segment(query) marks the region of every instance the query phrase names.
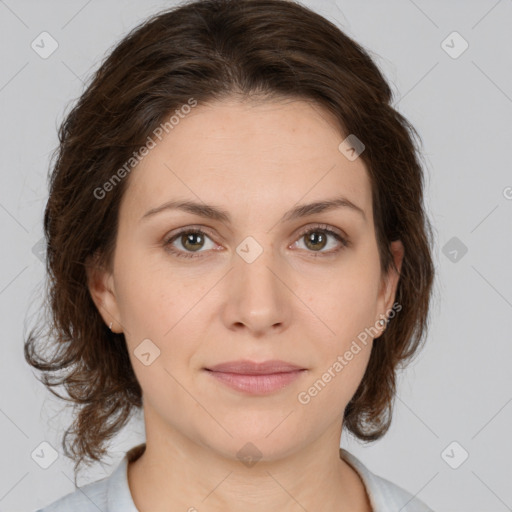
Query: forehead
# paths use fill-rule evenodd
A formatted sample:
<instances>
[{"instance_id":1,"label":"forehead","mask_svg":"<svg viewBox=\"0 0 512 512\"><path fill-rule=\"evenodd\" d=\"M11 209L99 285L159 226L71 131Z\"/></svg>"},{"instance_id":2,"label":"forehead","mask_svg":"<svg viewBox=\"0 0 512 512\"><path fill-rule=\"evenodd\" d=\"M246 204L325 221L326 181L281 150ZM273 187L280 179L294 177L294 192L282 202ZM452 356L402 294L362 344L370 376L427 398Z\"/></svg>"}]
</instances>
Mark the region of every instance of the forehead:
<instances>
[{"instance_id":1,"label":"forehead","mask_svg":"<svg viewBox=\"0 0 512 512\"><path fill-rule=\"evenodd\" d=\"M126 215L136 221L148 210L172 199L191 200L212 204L220 204L229 210L248 217L255 215L261 216L271 207L274 214L288 209L298 203L311 202L342 195L365 210L367 218L371 219L371 187L366 167L361 158L351 161L338 148L345 138L332 115L317 104L301 100L289 99L280 101L245 101L229 100L197 106L179 120L160 140L154 137L155 145L130 174L129 183L121 207Z\"/></svg>"}]
</instances>

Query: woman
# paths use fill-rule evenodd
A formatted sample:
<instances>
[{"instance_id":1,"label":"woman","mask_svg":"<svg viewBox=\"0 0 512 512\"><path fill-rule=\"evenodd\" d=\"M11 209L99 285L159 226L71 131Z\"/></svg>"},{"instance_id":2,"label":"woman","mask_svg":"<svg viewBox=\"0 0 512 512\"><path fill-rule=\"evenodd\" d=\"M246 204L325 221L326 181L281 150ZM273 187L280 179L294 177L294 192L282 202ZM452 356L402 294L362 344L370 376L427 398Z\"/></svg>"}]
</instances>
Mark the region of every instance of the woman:
<instances>
[{"instance_id":1,"label":"woman","mask_svg":"<svg viewBox=\"0 0 512 512\"><path fill-rule=\"evenodd\" d=\"M390 106L391 89L367 53L330 22L299 4L283 0L208 0L189 3L156 15L127 35L112 51L60 128L60 144L44 219L52 322L47 335L60 348L49 361L36 352L41 333L34 330L24 344L26 360L41 372L48 389L63 383L78 411L63 440L64 451L78 466L85 461L101 461L107 452L104 444L124 426L133 412L143 409L147 442L131 449L112 474L60 499L42 511L149 511L171 510L228 511L429 511L425 502L369 470L357 457L338 447L343 430L366 442L381 438L390 427L397 369L415 356L425 335L434 272L430 246L431 228L423 208L423 176L412 125Z\"/></svg>"}]
</instances>

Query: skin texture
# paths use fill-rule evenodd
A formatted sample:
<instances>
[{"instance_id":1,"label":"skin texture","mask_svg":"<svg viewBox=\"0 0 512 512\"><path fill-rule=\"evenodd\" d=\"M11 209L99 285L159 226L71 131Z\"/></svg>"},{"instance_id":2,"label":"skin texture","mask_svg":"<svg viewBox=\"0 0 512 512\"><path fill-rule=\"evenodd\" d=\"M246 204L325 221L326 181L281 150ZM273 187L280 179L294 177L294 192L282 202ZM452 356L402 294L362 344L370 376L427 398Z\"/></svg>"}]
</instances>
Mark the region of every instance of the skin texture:
<instances>
[{"instance_id":1,"label":"skin texture","mask_svg":"<svg viewBox=\"0 0 512 512\"><path fill-rule=\"evenodd\" d=\"M300 100L245 102L234 99L198 106L158 143L131 174L129 185L121 204L113 271L89 270L90 293L104 319L114 332L124 332L134 370L142 388L147 451L127 468L133 500L141 512L173 510L228 511L371 510L366 491L356 472L339 457L343 412L362 379L371 351L372 339L306 406L296 396L311 387L350 347L353 340L392 308L399 276L395 271L384 277L381 273L374 227L370 182L362 159L350 161L337 148L344 138L328 113L313 103ZM269 395L252 396L230 389L205 372L204 367L238 359L263 360L281 359L308 369L288 387ZM188 200L217 205L231 214L232 225L174 209L140 220L147 211L173 199ZM365 217L346 207L280 223L282 215L295 206L344 195L365 211ZM351 243L345 248L330 234L324 243L309 244L301 229L316 228L318 223L339 230ZM172 254L164 244L180 227L200 226L208 233L186 245L186 237L178 237L172 244L176 250L197 256L183 259ZM235 251L248 235L254 238L264 252L250 264ZM143 339L150 339L161 353L148 367L133 353ZM249 442L256 446L262 457L249 468L236 454ZM391 247L399 270L403 255L403 244L394 241Z\"/></svg>"}]
</instances>

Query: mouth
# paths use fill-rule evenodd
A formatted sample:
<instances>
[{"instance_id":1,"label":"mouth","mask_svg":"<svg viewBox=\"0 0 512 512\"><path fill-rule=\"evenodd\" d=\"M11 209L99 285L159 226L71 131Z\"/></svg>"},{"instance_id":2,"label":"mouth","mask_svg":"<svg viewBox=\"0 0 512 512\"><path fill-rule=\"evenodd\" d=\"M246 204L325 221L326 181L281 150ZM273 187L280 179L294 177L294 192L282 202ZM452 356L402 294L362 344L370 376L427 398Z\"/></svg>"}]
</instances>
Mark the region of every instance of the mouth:
<instances>
[{"instance_id":1,"label":"mouth","mask_svg":"<svg viewBox=\"0 0 512 512\"><path fill-rule=\"evenodd\" d=\"M259 363L246 360L240 360L220 364L203 369L210 375L218 381L231 388L244 393L255 395L269 394L283 389L289 385L298 378L307 372L307 369L297 365L277 360L266 361Z\"/></svg>"},{"instance_id":2,"label":"mouth","mask_svg":"<svg viewBox=\"0 0 512 512\"><path fill-rule=\"evenodd\" d=\"M305 370L305 368L294 364L279 360L271 360L260 362L255 362L248 360L239 360L222 363L204 369L215 372L219 372L239 374L250 375L267 375L279 373L286 373L301 370Z\"/></svg>"}]
</instances>

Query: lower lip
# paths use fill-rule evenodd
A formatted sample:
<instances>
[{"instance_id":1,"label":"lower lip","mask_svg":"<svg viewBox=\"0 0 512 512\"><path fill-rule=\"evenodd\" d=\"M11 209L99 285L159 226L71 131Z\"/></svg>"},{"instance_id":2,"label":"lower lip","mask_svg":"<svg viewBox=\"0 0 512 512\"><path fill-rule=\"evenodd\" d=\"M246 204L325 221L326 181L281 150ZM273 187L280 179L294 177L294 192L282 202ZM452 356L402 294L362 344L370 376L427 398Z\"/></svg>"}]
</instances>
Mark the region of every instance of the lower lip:
<instances>
[{"instance_id":1,"label":"lower lip","mask_svg":"<svg viewBox=\"0 0 512 512\"><path fill-rule=\"evenodd\" d=\"M233 389L250 394L257 395L268 394L283 389L303 374L307 370L299 370L290 372L270 374L260 375L253 375L211 371L207 370L210 375Z\"/></svg>"}]
</instances>

